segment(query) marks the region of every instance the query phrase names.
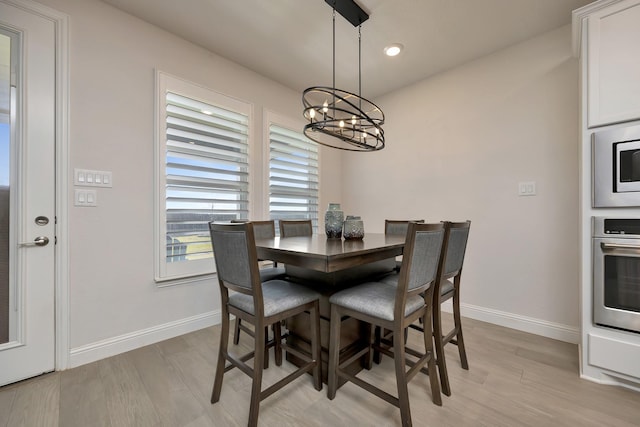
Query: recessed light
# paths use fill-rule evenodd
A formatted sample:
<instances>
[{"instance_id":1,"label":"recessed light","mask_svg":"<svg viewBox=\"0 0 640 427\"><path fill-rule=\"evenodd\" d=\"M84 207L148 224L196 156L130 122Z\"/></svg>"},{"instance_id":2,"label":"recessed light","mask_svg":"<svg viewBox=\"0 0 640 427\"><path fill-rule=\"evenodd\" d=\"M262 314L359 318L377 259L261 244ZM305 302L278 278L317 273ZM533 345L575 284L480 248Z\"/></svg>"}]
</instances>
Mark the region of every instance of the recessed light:
<instances>
[{"instance_id":1,"label":"recessed light","mask_svg":"<svg viewBox=\"0 0 640 427\"><path fill-rule=\"evenodd\" d=\"M384 51L387 56L392 56L390 57L396 56L402 51L403 47L403 45L398 43L394 43L384 48Z\"/></svg>"}]
</instances>

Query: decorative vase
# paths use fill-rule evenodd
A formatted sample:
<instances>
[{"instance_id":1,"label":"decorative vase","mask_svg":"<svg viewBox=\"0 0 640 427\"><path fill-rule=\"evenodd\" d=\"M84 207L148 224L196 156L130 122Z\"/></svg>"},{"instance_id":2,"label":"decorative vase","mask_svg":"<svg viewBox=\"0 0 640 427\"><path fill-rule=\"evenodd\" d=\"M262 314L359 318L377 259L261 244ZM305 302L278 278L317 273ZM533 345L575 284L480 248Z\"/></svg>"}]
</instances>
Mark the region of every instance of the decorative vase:
<instances>
[{"instance_id":1,"label":"decorative vase","mask_svg":"<svg viewBox=\"0 0 640 427\"><path fill-rule=\"evenodd\" d=\"M344 222L343 229L343 235L346 240L362 240L364 237L364 227L363 222L360 216L353 216L349 215Z\"/></svg>"},{"instance_id":2,"label":"decorative vase","mask_svg":"<svg viewBox=\"0 0 640 427\"><path fill-rule=\"evenodd\" d=\"M328 238L342 238L342 230L344 218L344 214L342 210L340 210L340 203L329 203L329 207L325 214L325 231Z\"/></svg>"}]
</instances>

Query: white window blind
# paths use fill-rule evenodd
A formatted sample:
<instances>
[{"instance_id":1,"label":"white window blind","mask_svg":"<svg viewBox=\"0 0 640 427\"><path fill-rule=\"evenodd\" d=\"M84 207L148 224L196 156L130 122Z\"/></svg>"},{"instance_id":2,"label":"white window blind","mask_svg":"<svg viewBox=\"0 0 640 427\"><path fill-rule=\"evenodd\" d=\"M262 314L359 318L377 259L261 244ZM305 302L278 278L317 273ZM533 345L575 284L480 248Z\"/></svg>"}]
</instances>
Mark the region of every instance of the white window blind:
<instances>
[{"instance_id":1,"label":"white window blind","mask_svg":"<svg viewBox=\"0 0 640 427\"><path fill-rule=\"evenodd\" d=\"M161 153L160 218L160 247L158 252L160 260L159 280L182 277L213 272L214 264L208 222L247 218L249 207L249 170L248 145L249 109L239 111L223 106L225 97L197 86L184 88L185 82L172 87L170 78L162 95L163 120L160 124ZM238 100L228 99L232 105ZM209 100L207 94L216 99Z\"/></svg>"},{"instance_id":2,"label":"white window blind","mask_svg":"<svg viewBox=\"0 0 640 427\"><path fill-rule=\"evenodd\" d=\"M317 145L300 133L275 124L269 124L269 210L271 219L312 219L314 230L317 231L318 209L318 154Z\"/></svg>"}]
</instances>

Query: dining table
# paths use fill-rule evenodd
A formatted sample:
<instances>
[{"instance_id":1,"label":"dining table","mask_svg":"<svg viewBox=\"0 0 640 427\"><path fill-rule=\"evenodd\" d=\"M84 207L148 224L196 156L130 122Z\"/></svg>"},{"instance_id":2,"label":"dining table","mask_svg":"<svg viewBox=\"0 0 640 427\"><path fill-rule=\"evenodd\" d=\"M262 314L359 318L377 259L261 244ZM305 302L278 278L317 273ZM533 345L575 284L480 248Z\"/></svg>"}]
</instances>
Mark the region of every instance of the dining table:
<instances>
[{"instance_id":1,"label":"dining table","mask_svg":"<svg viewBox=\"0 0 640 427\"><path fill-rule=\"evenodd\" d=\"M326 383L329 350L330 310L329 298L334 292L369 281L375 281L386 274L392 273L396 265L396 257L402 255L405 242L404 236L367 233L362 240L345 240L338 238L328 238L322 235L315 234L311 236L263 239L256 239L256 247L258 258L284 264L288 279L309 287L320 293L321 340L323 373L323 379ZM347 358L356 353L361 346L369 340L371 333L370 325L348 317L342 322L340 345L340 358ZM287 344L310 354L309 317L308 312L286 320L286 326L288 331ZM370 355L353 361L346 369L354 374L363 368L370 366ZM286 354L287 360L297 365L302 362L297 360L293 354Z\"/></svg>"}]
</instances>

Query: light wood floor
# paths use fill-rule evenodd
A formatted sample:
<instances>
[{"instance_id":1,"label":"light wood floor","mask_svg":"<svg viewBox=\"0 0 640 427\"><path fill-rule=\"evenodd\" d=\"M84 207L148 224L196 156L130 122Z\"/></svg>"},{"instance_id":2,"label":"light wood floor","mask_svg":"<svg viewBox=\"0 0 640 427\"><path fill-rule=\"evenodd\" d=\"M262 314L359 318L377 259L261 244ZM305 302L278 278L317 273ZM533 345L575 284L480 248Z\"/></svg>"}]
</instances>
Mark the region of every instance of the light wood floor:
<instances>
[{"instance_id":1,"label":"light wood floor","mask_svg":"<svg viewBox=\"0 0 640 427\"><path fill-rule=\"evenodd\" d=\"M225 376L221 401L214 406L209 403L220 327L212 327L67 371L54 373L0 388L0 426L59 426L64 427L115 426L245 426L248 415L249 378L235 368ZM409 385L413 424L419 426L640 426L640 394L623 388L604 386L579 379L577 346L468 319L463 319L470 371L461 370L455 346L447 345L452 397L443 396L443 407L437 407L431 403L427 377L420 374ZM310 377L304 376L264 401L260 410L260 426L400 426L399 410L351 384L342 387L333 401L326 399L326 386L321 393L314 390ZM381 365L361 374L393 391L395 384L392 361L386 357ZM274 383L280 374L293 369L286 361L280 369L273 364L265 373L265 384ZM252 339L243 334L240 345L250 344Z\"/></svg>"}]
</instances>

